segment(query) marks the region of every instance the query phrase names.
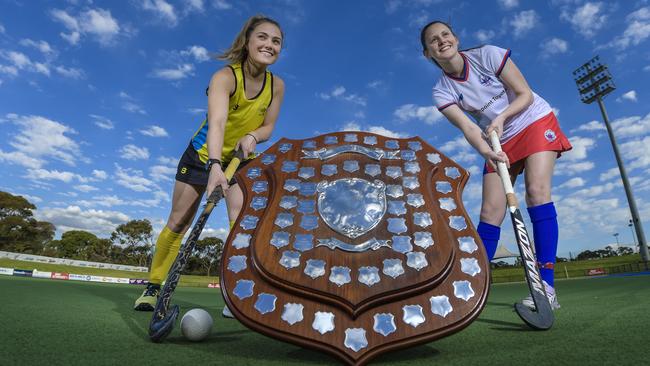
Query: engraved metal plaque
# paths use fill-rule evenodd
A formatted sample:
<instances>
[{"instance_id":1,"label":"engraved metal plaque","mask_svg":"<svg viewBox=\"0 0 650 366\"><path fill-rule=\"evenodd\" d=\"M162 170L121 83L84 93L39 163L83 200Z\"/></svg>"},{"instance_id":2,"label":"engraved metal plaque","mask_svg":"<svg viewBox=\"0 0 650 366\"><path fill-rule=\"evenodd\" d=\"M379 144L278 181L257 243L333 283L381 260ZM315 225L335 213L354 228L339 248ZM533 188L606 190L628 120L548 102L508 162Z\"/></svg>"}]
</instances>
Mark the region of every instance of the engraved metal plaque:
<instances>
[{"instance_id":1,"label":"engraved metal plaque","mask_svg":"<svg viewBox=\"0 0 650 366\"><path fill-rule=\"evenodd\" d=\"M392 333L396 331L397 328L395 322L393 314L387 313L374 314L374 323L373 330L378 333L384 336L387 336Z\"/></svg>"},{"instance_id":2,"label":"engraved metal plaque","mask_svg":"<svg viewBox=\"0 0 650 366\"><path fill-rule=\"evenodd\" d=\"M371 230L380 222L386 211L385 183L377 180L373 182L356 178L346 178L330 182L322 182L318 184L318 212L325 223L335 231L350 238L356 238Z\"/></svg>"},{"instance_id":3,"label":"engraved metal plaque","mask_svg":"<svg viewBox=\"0 0 650 366\"><path fill-rule=\"evenodd\" d=\"M317 331L322 335L326 333L334 330L335 326L334 321L335 315L330 312L319 312L321 311L315 313L314 320L312 324L312 328Z\"/></svg>"}]
</instances>

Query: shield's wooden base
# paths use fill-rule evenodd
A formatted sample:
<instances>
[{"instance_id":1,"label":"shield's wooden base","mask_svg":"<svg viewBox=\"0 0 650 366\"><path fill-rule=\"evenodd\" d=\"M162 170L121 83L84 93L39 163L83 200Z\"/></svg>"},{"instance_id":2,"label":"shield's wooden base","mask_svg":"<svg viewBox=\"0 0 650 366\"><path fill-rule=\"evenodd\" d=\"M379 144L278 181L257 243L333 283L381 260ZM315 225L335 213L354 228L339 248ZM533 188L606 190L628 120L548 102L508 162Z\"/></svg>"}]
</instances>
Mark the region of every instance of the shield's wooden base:
<instances>
[{"instance_id":1,"label":"shield's wooden base","mask_svg":"<svg viewBox=\"0 0 650 366\"><path fill-rule=\"evenodd\" d=\"M465 170L418 138L404 139L390 139L366 132L328 134L310 139L318 149L342 145L355 145L388 151L396 151L391 144L412 152L396 154L400 159L374 159L359 153L343 153L322 161L318 159L304 159L302 149L311 150L315 149L303 140L281 140L236 175L245 196L243 209L229 236L223 256L221 284L225 300L237 319L250 328L271 337L331 353L350 365L362 365L382 353L423 343L457 332L471 323L479 314L486 302L489 283L488 262L479 238L462 204L462 190L470 176ZM307 230L300 226L304 215L296 207L282 208L278 205L283 196L294 195L300 200L315 200L318 193L287 190L285 183L292 178L300 182L317 182L351 177L383 180L386 184L403 186L404 196L387 198L403 200L410 194L422 195L424 205L406 204L407 214L385 216L405 219L406 233L391 233L385 223L381 223L369 232L355 239L351 239L332 230L319 218L318 228ZM407 255L387 247L356 253L318 246L299 252L290 244L279 249L269 243L273 235L277 231L289 232L293 238L296 234L310 234L317 238L334 238L354 244L373 238L391 239L397 235L413 237L416 232L430 233L435 243L425 248L414 244L411 252L424 253L428 265L417 270L407 264ZM334 314L334 329L322 334L312 326L317 311ZM329 280L329 269L336 265L351 268L351 282L338 286ZM376 314L392 314L396 329L385 336L374 330ZM369 286L358 282L358 270L365 266L378 267L381 281ZM382 272L383 259L403 259L405 273L393 278ZM310 259L325 260L327 272L315 279L304 274L305 262ZM364 329L367 344L355 350L346 343L346 331L350 329ZM302 305L302 318L291 324L283 316L285 306ZM275 300L275 306L267 311L258 310L255 305L261 294L270 294ZM298 265L288 268L280 263L283 255L287 250L298 254ZM276 218L280 212L293 214L294 223L284 228L277 227ZM405 306L420 306L423 319L404 319ZM249 293L243 294L235 290L242 281L252 281L254 285ZM369 177L364 168L368 164L380 166L382 175ZM337 165L336 175L322 175L322 164ZM239 234L250 235L249 245L232 245ZM356 160L360 169L347 171L343 169L344 161ZM387 167L401 167L403 176L386 176ZM250 206L255 197L267 200L264 208ZM245 258L245 269L231 264L234 257ZM447 297L444 308L432 306L432 300ZM423 213L432 219L431 226L415 218ZM298 175L302 167L314 169L314 175ZM409 176L417 180L419 187L413 187L402 178ZM298 162L296 170L283 168L286 161ZM268 189L254 188L254 182L267 181ZM370 136L376 139L374 144L365 138ZM268 156L274 156L276 161L270 162ZM419 166L416 172L413 161ZM458 222L466 224L455 227Z\"/></svg>"}]
</instances>

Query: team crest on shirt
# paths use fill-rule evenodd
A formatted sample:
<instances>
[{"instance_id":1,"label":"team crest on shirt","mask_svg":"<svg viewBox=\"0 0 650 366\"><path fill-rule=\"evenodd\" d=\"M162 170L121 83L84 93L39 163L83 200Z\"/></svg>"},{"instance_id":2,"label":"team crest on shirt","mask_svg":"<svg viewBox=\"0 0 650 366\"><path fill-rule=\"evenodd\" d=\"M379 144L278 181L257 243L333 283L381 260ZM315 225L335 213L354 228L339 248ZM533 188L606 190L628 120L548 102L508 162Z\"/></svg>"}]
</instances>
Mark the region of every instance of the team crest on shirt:
<instances>
[{"instance_id":1,"label":"team crest on shirt","mask_svg":"<svg viewBox=\"0 0 650 366\"><path fill-rule=\"evenodd\" d=\"M487 86L491 84L493 80L488 76L486 75L480 75L479 78L481 84L485 86Z\"/></svg>"},{"instance_id":2,"label":"team crest on shirt","mask_svg":"<svg viewBox=\"0 0 650 366\"><path fill-rule=\"evenodd\" d=\"M544 132L544 136L547 140L547 141L551 142L555 141L557 137L554 131L550 129L548 129Z\"/></svg>"}]
</instances>

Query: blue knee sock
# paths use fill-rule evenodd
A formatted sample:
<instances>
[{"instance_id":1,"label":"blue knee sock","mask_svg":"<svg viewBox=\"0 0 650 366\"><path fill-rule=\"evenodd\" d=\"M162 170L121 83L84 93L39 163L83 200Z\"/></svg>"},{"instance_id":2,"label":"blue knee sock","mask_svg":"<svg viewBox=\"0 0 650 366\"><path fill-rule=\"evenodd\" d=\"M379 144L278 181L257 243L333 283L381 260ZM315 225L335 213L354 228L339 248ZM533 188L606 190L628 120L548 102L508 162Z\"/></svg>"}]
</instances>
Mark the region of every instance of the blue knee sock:
<instances>
[{"instance_id":1,"label":"blue knee sock","mask_svg":"<svg viewBox=\"0 0 650 366\"><path fill-rule=\"evenodd\" d=\"M477 227L477 231L483 243L486 250L489 261L491 261L495 254L500 236L500 227L486 223L481 221Z\"/></svg>"},{"instance_id":2,"label":"blue knee sock","mask_svg":"<svg viewBox=\"0 0 650 366\"><path fill-rule=\"evenodd\" d=\"M536 252L537 260L539 264L541 278L553 287L554 285L554 266L556 261L556 257L558 242L558 227L557 214L553 202L549 202L538 206L529 207L528 212L533 225L534 241Z\"/></svg>"}]
</instances>

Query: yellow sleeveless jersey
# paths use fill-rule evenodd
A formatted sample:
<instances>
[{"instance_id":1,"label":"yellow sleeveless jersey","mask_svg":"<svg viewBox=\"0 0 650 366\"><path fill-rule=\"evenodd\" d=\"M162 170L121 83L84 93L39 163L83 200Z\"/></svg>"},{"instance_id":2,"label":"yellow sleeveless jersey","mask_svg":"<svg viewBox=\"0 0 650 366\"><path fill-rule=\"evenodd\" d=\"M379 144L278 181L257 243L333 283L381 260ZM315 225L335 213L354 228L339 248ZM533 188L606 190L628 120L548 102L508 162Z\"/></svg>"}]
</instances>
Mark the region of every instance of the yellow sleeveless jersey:
<instances>
[{"instance_id":1,"label":"yellow sleeveless jersey","mask_svg":"<svg viewBox=\"0 0 650 366\"><path fill-rule=\"evenodd\" d=\"M262 87L258 95L250 99L246 98L245 87L244 72L240 63L228 65L235 77L236 82L235 91L230 95L228 116L226 124L221 159L225 166L234 156L234 149L238 141L246 134L260 127L265 119L266 112L272 101L273 95L273 76L270 71L266 71ZM204 163L208 161L207 133L208 129L207 117L192 138L191 143L199 155L200 160Z\"/></svg>"}]
</instances>

